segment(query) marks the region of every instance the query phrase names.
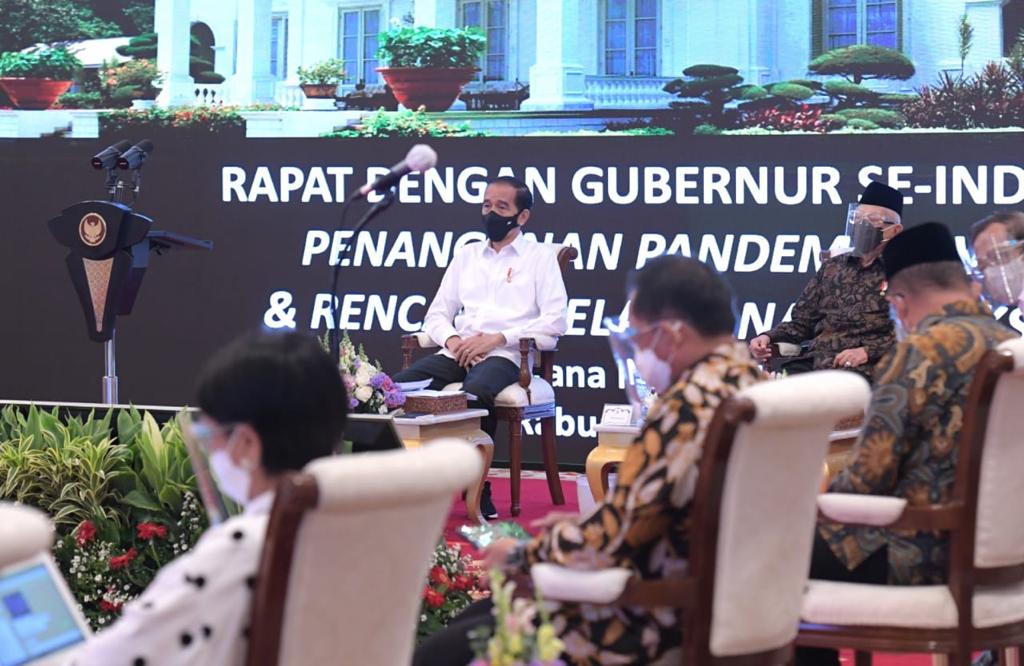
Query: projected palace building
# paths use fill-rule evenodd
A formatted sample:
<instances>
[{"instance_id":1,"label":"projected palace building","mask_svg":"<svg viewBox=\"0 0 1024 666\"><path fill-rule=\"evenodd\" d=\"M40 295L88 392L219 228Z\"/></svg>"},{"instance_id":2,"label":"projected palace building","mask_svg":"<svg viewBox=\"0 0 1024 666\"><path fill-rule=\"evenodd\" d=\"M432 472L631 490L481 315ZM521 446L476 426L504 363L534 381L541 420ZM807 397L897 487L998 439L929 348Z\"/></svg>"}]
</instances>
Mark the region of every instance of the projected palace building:
<instances>
[{"instance_id":1,"label":"projected palace building","mask_svg":"<svg viewBox=\"0 0 1024 666\"><path fill-rule=\"evenodd\" d=\"M530 84L530 96L520 105L522 110L650 109L666 107L674 98L661 88L690 65L704 63L732 66L751 84L807 77L809 60L827 50L860 42L900 49L914 64L918 73L910 80L878 83L891 92L909 92L925 83L933 83L941 72L960 72L958 24L965 13L974 29L973 45L964 65L970 73L1003 56L1017 35L1019 10L1006 0L381 0L238 0L234 2L156 0L156 27L161 43L161 69L168 72L163 103L187 103L197 90L188 75L189 31L198 22L213 35L216 71L227 78L218 93L229 103L277 102L288 105L302 104L296 69L335 57L344 60L349 79L339 89L343 94L361 80L370 85L378 83L377 34L392 25L410 24L437 27L480 26L489 38L478 85L509 86Z\"/></svg>"}]
</instances>

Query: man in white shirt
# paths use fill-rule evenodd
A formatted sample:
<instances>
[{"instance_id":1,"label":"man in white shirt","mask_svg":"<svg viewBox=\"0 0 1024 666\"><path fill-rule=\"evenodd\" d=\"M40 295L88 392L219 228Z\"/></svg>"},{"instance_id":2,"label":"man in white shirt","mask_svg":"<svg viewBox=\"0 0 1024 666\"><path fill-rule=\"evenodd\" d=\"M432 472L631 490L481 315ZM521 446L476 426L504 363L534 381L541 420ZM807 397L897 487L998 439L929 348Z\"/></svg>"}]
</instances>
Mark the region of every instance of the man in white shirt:
<instances>
[{"instance_id":1,"label":"man in white shirt","mask_svg":"<svg viewBox=\"0 0 1024 666\"><path fill-rule=\"evenodd\" d=\"M192 550L165 565L140 597L125 606L121 619L86 642L67 662L68 666L133 666L244 665L247 652L251 602L275 485L282 473L300 470L310 461L333 453L343 434L347 401L344 386L337 368L315 339L293 332L247 336L219 352L207 365L199 384L198 403L202 411L193 429L199 443L206 449L221 492L245 507L243 513L207 530Z\"/></svg>"},{"instance_id":2,"label":"man in white shirt","mask_svg":"<svg viewBox=\"0 0 1024 666\"><path fill-rule=\"evenodd\" d=\"M450 383L463 382L464 391L477 397L476 405L492 411L496 394L518 380L520 359L519 342L521 338L541 335L557 337L566 332L567 297L555 250L522 236L522 228L530 218L533 196L524 182L508 177L497 177L486 187L482 209L483 221L489 242L468 244L455 254L424 320L424 331L442 348L439 353L421 358L410 367L396 374L394 380L402 382L432 379L431 389L440 389ZM497 424L492 413L482 421L482 428L493 437Z\"/></svg>"}]
</instances>

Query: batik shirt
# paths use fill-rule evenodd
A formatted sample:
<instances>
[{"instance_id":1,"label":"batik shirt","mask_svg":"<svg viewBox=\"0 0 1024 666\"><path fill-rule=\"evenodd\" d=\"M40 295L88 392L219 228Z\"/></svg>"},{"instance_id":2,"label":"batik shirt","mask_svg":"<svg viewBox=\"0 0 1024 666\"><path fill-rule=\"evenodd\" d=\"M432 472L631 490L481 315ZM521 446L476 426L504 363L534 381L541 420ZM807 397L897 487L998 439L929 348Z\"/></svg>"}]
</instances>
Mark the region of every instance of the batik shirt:
<instances>
[{"instance_id":1,"label":"batik shirt","mask_svg":"<svg viewBox=\"0 0 1024 666\"><path fill-rule=\"evenodd\" d=\"M772 342L800 343L810 339L810 351L814 358L814 369L832 368L836 355L845 350L860 347L867 349L868 363L853 369L870 380L875 364L895 343L894 329L889 314L888 305L883 295L885 276L880 260L875 260L865 268L859 258L845 254L825 260L821 268L805 287L792 309L790 322L781 323L767 333Z\"/></svg>"},{"instance_id":2,"label":"batik shirt","mask_svg":"<svg viewBox=\"0 0 1024 666\"><path fill-rule=\"evenodd\" d=\"M975 301L956 301L922 320L912 335L898 345L879 363L871 402L862 432L851 453L851 463L833 480L829 491L904 497L912 507L949 501L955 477L958 440L964 417L964 406L975 368L984 354L1002 341L1020 336L993 319L987 307ZM908 585L941 583L946 580L948 561L948 537L943 533L839 526L831 524L819 526L820 535L827 540L836 556L851 570L883 546L888 545L889 583Z\"/></svg>"},{"instance_id":3,"label":"batik shirt","mask_svg":"<svg viewBox=\"0 0 1024 666\"><path fill-rule=\"evenodd\" d=\"M610 497L586 517L556 524L533 540L526 548L526 562L548 561L575 568L590 570L609 567L627 567L648 581L683 575L687 569L689 506L695 488L703 440L716 407L736 392L759 381L759 370L743 344L730 343L721 345L687 371L653 407L638 439L632 444L618 470L617 483ZM600 608L587 605L562 604L553 615L554 626L564 642L571 664L635 664L650 663L681 643L680 617L677 609Z\"/></svg>"}]
</instances>

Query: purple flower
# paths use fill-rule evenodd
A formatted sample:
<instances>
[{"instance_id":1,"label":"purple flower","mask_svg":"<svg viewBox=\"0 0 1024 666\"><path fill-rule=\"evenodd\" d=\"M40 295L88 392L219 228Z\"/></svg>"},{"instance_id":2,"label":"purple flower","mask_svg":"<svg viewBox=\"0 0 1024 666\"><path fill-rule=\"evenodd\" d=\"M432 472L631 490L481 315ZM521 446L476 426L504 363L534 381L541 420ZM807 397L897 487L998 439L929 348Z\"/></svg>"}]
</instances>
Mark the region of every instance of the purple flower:
<instances>
[{"instance_id":1,"label":"purple flower","mask_svg":"<svg viewBox=\"0 0 1024 666\"><path fill-rule=\"evenodd\" d=\"M386 406L390 409L394 409L403 405L406 401L405 395L399 389L385 393L385 400Z\"/></svg>"},{"instance_id":2,"label":"purple flower","mask_svg":"<svg viewBox=\"0 0 1024 666\"><path fill-rule=\"evenodd\" d=\"M370 381L370 386L375 389L381 389L388 376L383 373L379 373L373 376Z\"/></svg>"},{"instance_id":3,"label":"purple flower","mask_svg":"<svg viewBox=\"0 0 1024 666\"><path fill-rule=\"evenodd\" d=\"M356 398L352 397L353 398L349 398L349 409L354 409L359 405L359 401Z\"/></svg>"}]
</instances>

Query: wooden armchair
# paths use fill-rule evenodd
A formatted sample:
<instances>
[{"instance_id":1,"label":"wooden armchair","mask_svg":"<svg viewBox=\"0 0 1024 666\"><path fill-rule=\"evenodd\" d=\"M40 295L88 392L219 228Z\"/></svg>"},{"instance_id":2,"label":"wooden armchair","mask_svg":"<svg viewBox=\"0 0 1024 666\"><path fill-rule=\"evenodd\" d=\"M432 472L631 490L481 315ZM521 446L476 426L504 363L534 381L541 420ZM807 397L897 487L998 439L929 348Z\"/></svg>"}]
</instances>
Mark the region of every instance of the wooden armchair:
<instances>
[{"instance_id":1,"label":"wooden armchair","mask_svg":"<svg viewBox=\"0 0 1024 666\"><path fill-rule=\"evenodd\" d=\"M545 563L531 566L531 576L545 599L630 607L682 609L682 663L689 665L720 664L742 665L787 663L792 655L792 641L797 632L801 600L808 574L821 468L834 422L865 407L871 396L865 379L844 371L826 370L763 383L744 389L717 408L705 437L692 508L689 569L685 577L655 581L635 578L628 568L582 571Z\"/></svg>"},{"instance_id":2,"label":"wooden armchair","mask_svg":"<svg viewBox=\"0 0 1024 666\"><path fill-rule=\"evenodd\" d=\"M522 420L540 418L543 459L552 502L557 506L565 503L559 476L556 453L556 414L557 404L552 384L554 361L558 339L539 336L535 338L522 338L519 343L520 359L520 375L518 381L501 391L495 398L495 417L508 424L510 460L511 504L511 515L520 515ZM426 333L403 336L402 345L403 359L402 370L412 363L414 351L418 349L437 349L438 345L431 340ZM578 250L569 246L562 246L558 252L558 263L564 276L570 264L578 255ZM445 388L453 390L461 389L461 382ZM531 355L536 365L531 367Z\"/></svg>"},{"instance_id":3,"label":"wooden armchair","mask_svg":"<svg viewBox=\"0 0 1024 666\"><path fill-rule=\"evenodd\" d=\"M811 581L804 599L798 645L827 648L854 648L858 666L870 664L872 651L945 653L953 665L970 665L972 650L1001 648L1014 653L1024 642L1024 516L1019 509L1024 500L1024 446L1020 445L1024 426L1024 340L1012 340L987 353L979 363L966 404L952 499L944 504L910 507L904 498L859 495L825 494L819 498L819 509L829 521L897 529L946 531L951 535L948 584L910 587Z\"/></svg>"},{"instance_id":4,"label":"wooden armchair","mask_svg":"<svg viewBox=\"0 0 1024 666\"><path fill-rule=\"evenodd\" d=\"M454 494L479 477L483 461L473 447L460 440L439 440L424 448L318 459L280 483L268 524L252 605L252 621L246 666L344 663L365 666L387 666L410 663L424 582Z\"/></svg>"}]
</instances>

